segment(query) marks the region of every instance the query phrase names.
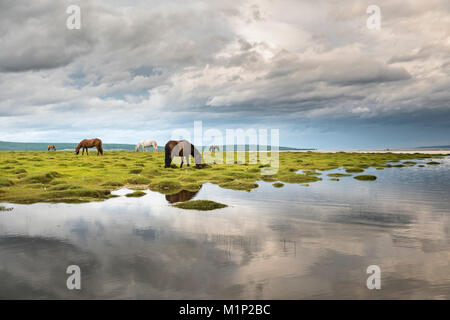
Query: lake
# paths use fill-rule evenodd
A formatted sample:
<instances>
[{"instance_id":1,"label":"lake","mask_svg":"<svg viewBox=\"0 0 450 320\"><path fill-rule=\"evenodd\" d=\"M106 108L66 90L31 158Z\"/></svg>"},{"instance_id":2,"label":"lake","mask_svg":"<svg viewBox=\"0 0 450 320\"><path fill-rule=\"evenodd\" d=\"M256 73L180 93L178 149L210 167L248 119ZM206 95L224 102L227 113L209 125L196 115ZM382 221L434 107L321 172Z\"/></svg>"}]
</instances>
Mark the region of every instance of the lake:
<instances>
[{"instance_id":1,"label":"lake","mask_svg":"<svg viewBox=\"0 0 450 320\"><path fill-rule=\"evenodd\" d=\"M147 190L147 195L140 198L117 197L106 201L80 204L54 204L42 203L30 205L0 204L13 210L0 212L0 298L110 299L114 298L149 299L450 299L450 160L447 156L438 166L391 168L383 170L367 169L364 173L378 176L377 181L358 181L349 176L336 181L329 181L325 174L344 170L334 170L323 173L324 180L309 185L287 184L278 190L269 183L258 182L260 187L250 192L228 190L206 183L198 192L167 196ZM212 200L227 204L227 208L205 212L177 209L170 204L191 198ZM381 290L368 290L366 268L377 264L381 270ZM68 265L78 265L81 270L81 290L67 290ZM123 189L115 192L122 195L128 192Z\"/></svg>"}]
</instances>

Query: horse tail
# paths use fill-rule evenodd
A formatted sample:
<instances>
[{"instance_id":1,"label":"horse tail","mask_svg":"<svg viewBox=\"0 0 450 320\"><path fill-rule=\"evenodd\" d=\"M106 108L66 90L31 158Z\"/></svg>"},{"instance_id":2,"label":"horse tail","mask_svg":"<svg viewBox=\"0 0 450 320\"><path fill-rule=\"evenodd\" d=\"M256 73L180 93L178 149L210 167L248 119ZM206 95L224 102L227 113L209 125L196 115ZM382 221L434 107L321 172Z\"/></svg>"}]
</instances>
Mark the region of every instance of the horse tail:
<instances>
[{"instance_id":1,"label":"horse tail","mask_svg":"<svg viewBox=\"0 0 450 320\"><path fill-rule=\"evenodd\" d=\"M170 166L172 160L171 155L171 148L169 144L166 144L165 147L165 168L171 167Z\"/></svg>"}]
</instances>

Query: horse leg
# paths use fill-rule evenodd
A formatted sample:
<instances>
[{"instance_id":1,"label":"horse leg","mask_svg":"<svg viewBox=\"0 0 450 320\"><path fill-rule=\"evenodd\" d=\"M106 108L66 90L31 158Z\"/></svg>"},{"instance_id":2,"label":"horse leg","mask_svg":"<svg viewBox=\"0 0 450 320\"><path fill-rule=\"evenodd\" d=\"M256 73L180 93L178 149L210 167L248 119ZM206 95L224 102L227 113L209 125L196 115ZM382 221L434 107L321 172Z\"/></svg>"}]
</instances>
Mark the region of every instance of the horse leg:
<instances>
[{"instance_id":1,"label":"horse leg","mask_svg":"<svg viewBox=\"0 0 450 320\"><path fill-rule=\"evenodd\" d=\"M82 155L84 155L85 148L83 146L82 151Z\"/></svg>"},{"instance_id":2,"label":"horse leg","mask_svg":"<svg viewBox=\"0 0 450 320\"><path fill-rule=\"evenodd\" d=\"M88 148L86 148L86 153L88 156Z\"/></svg>"},{"instance_id":3,"label":"horse leg","mask_svg":"<svg viewBox=\"0 0 450 320\"><path fill-rule=\"evenodd\" d=\"M181 163L180 168L182 168L184 159L184 157L181 157Z\"/></svg>"},{"instance_id":4,"label":"horse leg","mask_svg":"<svg viewBox=\"0 0 450 320\"><path fill-rule=\"evenodd\" d=\"M187 156L186 159L187 165L189 168L190 164L190 156Z\"/></svg>"}]
</instances>

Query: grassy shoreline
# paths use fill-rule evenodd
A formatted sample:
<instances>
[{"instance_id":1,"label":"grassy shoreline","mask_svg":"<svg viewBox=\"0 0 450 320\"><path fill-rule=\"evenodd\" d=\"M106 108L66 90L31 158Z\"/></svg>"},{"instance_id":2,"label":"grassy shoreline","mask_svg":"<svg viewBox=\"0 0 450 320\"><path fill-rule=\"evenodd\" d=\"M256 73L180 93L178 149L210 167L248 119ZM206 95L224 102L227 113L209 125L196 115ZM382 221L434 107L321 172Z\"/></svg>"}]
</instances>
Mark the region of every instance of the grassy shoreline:
<instances>
[{"instance_id":1,"label":"grassy shoreline","mask_svg":"<svg viewBox=\"0 0 450 320\"><path fill-rule=\"evenodd\" d=\"M296 183L301 184L317 182L322 180L320 171L324 171L339 168L345 168L348 176L352 173L360 174L370 167L379 168L389 168L405 166L401 164L391 166L390 162L408 161L408 166L414 166L413 160L437 158L445 155L427 154L369 153L355 153L279 152L279 171L274 175L261 175L261 164L248 164L249 155L247 151L245 164L213 164L200 170L194 167L172 168L164 169L164 154L160 152L107 151L103 157L97 157L93 152L88 156L76 156L70 151L49 152L45 151L0 151L0 202L5 202L26 204L41 202L64 202L73 203L105 200L114 197L110 192L124 186L134 189L147 188L165 194L174 194L183 190L198 191L202 184L209 182L227 189L249 191L258 187L257 181L264 181L276 183ZM295 172L302 170L301 175ZM428 165L437 165L435 162Z\"/></svg>"}]
</instances>

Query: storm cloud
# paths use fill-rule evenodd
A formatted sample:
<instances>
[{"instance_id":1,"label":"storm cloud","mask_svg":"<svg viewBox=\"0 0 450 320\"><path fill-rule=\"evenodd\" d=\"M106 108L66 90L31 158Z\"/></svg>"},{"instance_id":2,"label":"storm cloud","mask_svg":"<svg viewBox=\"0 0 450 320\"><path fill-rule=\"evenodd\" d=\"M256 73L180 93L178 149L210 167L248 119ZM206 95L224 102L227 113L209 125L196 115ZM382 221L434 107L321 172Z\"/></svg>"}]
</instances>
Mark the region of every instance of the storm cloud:
<instances>
[{"instance_id":1,"label":"storm cloud","mask_svg":"<svg viewBox=\"0 0 450 320\"><path fill-rule=\"evenodd\" d=\"M30 2L4 0L0 5L0 140L69 142L92 136L101 136L105 141L134 143L144 137L166 140L174 129L192 126L194 120L203 120L205 127L260 127L281 129L280 143L285 145L327 148L333 147L412 146L418 144L448 144L447 137L450 132L450 11L447 0L418 1L378 1L382 16L381 30L369 30L366 25L368 1L249 1L141 1L122 0L58 1L42 0ZM67 7L74 4L81 7L81 30L70 30L66 28ZM339 144L335 137L348 139L358 133L365 138L354 144ZM386 131L394 135L386 139ZM410 140L398 136L410 135Z\"/></svg>"}]
</instances>

